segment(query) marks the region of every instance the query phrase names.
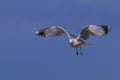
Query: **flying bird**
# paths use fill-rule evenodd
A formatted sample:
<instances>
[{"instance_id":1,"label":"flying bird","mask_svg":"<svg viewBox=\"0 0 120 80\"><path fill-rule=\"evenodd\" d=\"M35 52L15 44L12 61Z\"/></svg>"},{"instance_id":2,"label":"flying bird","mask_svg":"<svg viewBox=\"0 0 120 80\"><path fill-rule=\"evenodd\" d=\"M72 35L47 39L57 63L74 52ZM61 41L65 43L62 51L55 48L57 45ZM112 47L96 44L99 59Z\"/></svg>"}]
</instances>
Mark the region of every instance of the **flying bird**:
<instances>
[{"instance_id":1,"label":"flying bird","mask_svg":"<svg viewBox=\"0 0 120 80\"><path fill-rule=\"evenodd\" d=\"M88 26L84 26L80 32L78 36L76 36L68 32L67 30L60 26L55 26L49 27L36 31L35 34L39 36L50 37L54 37L59 36L63 34L66 34L68 36L69 40L69 42L71 46L72 47L76 48L76 55L78 55L79 54L78 49L79 46L80 48L80 54L82 57L82 46L87 46L90 44L86 42L83 40L87 40L88 39L90 35L95 36L103 36L107 34L110 30L110 26L108 25L86 25Z\"/></svg>"}]
</instances>

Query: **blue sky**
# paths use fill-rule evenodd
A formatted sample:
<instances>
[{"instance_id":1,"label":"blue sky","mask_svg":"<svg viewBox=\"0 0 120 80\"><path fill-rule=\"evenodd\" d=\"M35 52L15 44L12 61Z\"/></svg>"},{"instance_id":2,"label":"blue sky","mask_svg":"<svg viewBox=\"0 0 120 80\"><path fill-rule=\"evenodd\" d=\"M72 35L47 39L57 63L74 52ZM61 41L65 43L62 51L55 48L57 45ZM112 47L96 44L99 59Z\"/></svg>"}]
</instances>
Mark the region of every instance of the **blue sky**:
<instances>
[{"instance_id":1,"label":"blue sky","mask_svg":"<svg viewBox=\"0 0 120 80\"><path fill-rule=\"evenodd\" d=\"M119 42L120 40L119 33L120 9L119 0L62 0L1 0L0 3L0 49L1 47L0 54L0 80L49 80L47 79L54 80L109 80L120 80L120 48ZM86 41L92 44L91 45L83 48L83 56L76 56L75 49L70 47L66 36L65 35L55 38L45 38L39 37L34 34L36 30L38 30L42 28L51 26L56 25L62 26L73 34L77 35L83 26L87 25L90 24L107 24L111 25L111 32L104 37L91 37Z\"/></svg>"}]
</instances>

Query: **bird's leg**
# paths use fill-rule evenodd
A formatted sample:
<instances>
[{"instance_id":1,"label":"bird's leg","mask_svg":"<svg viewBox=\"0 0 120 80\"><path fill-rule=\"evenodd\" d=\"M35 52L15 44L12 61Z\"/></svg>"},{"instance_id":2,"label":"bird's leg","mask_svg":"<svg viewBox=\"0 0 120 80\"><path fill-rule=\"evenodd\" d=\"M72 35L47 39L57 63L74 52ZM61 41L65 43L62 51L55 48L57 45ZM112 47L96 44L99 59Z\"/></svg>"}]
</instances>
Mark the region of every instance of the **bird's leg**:
<instances>
[{"instance_id":1,"label":"bird's leg","mask_svg":"<svg viewBox=\"0 0 120 80\"><path fill-rule=\"evenodd\" d=\"M80 54L82 57L82 46L80 46Z\"/></svg>"},{"instance_id":2,"label":"bird's leg","mask_svg":"<svg viewBox=\"0 0 120 80\"><path fill-rule=\"evenodd\" d=\"M78 57L79 52L78 54L78 47L76 47L76 54Z\"/></svg>"}]
</instances>

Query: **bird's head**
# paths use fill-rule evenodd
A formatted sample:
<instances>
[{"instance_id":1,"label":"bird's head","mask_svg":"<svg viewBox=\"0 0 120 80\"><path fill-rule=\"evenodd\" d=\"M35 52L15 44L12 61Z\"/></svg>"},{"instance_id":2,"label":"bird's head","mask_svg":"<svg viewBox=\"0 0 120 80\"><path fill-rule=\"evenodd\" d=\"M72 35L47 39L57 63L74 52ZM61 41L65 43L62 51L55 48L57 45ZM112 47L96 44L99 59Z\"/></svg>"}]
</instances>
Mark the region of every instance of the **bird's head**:
<instances>
[{"instance_id":1,"label":"bird's head","mask_svg":"<svg viewBox=\"0 0 120 80\"><path fill-rule=\"evenodd\" d=\"M74 45L73 46L74 42L71 38L69 41L71 47L75 46Z\"/></svg>"}]
</instances>

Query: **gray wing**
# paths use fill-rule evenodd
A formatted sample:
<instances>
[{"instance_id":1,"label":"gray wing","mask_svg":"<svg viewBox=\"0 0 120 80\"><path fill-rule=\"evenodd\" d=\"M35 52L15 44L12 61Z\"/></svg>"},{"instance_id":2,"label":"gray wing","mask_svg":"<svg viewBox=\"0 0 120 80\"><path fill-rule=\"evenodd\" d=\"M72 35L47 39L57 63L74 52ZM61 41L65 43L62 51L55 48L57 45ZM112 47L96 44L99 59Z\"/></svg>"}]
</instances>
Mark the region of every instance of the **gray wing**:
<instances>
[{"instance_id":1,"label":"gray wing","mask_svg":"<svg viewBox=\"0 0 120 80\"><path fill-rule=\"evenodd\" d=\"M67 34L67 35L70 39L70 33L63 28L64 27L57 26L53 26L51 27L45 28L38 31L36 31L36 35L38 35L46 37L53 37L60 36L62 34Z\"/></svg>"},{"instance_id":2,"label":"gray wing","mask_svg":"<svg viewBox=\"0 0 120 80\"><path fill-rule=\"evenodd\" d=\"M107 25L90 25L83 27L83 28L77 38L79 39L82 38L85 40L89 38L89 35L98 36L104 36L105 35L110 31L110 27Z\"/></svg>"}]
</instances>

